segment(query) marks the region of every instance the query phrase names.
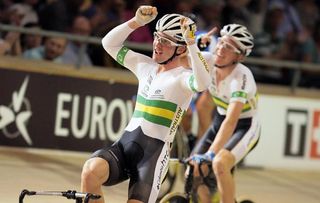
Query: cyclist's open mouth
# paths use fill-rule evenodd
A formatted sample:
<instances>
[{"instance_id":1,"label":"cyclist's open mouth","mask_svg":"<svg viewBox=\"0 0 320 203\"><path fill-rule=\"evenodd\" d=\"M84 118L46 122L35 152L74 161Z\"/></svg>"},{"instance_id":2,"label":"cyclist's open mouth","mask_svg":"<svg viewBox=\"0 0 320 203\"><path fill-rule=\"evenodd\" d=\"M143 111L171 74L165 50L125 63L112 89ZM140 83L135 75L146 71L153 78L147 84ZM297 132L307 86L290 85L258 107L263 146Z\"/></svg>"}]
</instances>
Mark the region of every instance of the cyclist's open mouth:
<instances>
[{"instance_id":1,"label":"cyclist's open mouth","mask_svg":"<svg viewBox=\"0 0 320 203\"><path fill-rule=\"evenodd\" d=\"M162 51L155 49L154 53L155 51L155 54L159 55L163 53Z\"/></svg>"}]
</instances>

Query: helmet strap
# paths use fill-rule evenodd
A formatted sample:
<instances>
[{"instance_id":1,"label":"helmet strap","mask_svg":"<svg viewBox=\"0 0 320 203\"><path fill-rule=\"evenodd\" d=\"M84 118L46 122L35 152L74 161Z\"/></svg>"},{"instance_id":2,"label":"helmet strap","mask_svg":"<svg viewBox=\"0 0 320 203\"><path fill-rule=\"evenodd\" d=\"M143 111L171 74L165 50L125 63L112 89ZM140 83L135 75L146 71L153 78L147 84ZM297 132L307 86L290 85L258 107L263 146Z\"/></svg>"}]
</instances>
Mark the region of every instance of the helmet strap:
<instances>
[{"instance_id":1,"label":"helmet strap","mask_svg":"<svg viewBox=\"0 0 320 203\"><path fill-rule=\"evenodd\" d=\"M172 56L167 60L163 62L157 64L164 65L168 63L173 60L176 56L181 55L176 53L178 48L179 47L175 47L175 50Z\"/></svg>"},{"instance_id":2,"label":"helmet strap","mask_svg":"<svg viewBox=\"0 0 320 203\"><path fill-rule=\"evenodd\" d=\"M238 61L234 61L232 62L224 65L220 65L214 64L215 67L220 68L224 68L228 67L232 65L234 65L238 63Z\"/></svg>"}]
</instances>

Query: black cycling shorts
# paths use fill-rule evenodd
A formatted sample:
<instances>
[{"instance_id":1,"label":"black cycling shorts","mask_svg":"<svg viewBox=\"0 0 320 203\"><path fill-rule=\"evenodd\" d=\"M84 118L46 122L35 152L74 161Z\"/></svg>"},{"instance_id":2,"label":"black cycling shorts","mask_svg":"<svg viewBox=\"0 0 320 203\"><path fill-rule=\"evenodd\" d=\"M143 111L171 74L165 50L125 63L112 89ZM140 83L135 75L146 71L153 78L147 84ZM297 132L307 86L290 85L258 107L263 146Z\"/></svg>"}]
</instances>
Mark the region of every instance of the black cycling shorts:
<instances>
[{"instance_id":1,"label":"black cycling shorts","mask_svg":"<svg viewBox=\"0 0 320 203\"><path fill-rule=\"evenodd\" d=\"M91 157L99 157L108 161L110 168L110 174L108 180L103 184L106 186L117 184L125 180L130 179L129 184L128 199L135 199L146 203L149 202L155 202L159 192L162 180L167 170L169 159L169 147L163 141L148 136L143 133L140 127L131 132L126 131L122 137L110 147L103 148L95 152Z\"/></svg>"}]
</instances>

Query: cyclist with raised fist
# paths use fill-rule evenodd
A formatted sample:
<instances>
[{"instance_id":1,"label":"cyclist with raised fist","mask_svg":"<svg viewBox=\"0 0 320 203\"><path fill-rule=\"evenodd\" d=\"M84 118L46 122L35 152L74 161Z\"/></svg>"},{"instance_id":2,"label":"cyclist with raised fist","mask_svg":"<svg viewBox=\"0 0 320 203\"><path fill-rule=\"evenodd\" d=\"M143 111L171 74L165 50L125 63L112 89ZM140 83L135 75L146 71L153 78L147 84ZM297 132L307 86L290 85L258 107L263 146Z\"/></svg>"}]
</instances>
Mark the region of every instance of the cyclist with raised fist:
<instances>
[{"instance_id":1,"label":"cyclist with raised fist","mask_svg":"<svg viewBox=\"0 0 320 203\"><path fill-rule=\"evenodd\" d=\"M157 8L150 6L142 6L137 9L135 17L111 30L102 40L102 44L105 50L119 63L130 70L137 77L139 82L134 113L121 138L112 145L96 151L89 160L84 163L81 180L81 188L83 192L89 192L102 195L101 185L110 186L119 183L130 178L128 193L128 203L151 203L156 202L160 187L167 170L169 159L169 152L175 133L183 115L187 109L195 92L202 91L208 87L211 80L208 71L208 66L195 43L195 34L196 26L192 20L179 14L167 14L157 21L153 44L153 53L152 58L135 52L125 47L123 43L131 32L155 19L157 15ZM185 67L185 62L182 58L187 51L190 58L191 67ZM94 202L104 202L103 198Z\"/></svg>"}]
</instances>

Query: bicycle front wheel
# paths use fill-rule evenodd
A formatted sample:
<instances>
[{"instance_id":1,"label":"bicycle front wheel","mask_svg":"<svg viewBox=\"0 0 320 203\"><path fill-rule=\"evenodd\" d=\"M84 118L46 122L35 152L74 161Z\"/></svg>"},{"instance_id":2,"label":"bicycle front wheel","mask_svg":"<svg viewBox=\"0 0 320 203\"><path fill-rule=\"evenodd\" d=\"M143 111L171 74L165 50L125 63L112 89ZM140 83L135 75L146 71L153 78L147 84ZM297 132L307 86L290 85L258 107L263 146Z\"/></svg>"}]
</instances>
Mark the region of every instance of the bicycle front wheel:
<instances>
[{"instance_id":1,"label":"bicycle front wheel","mask_svg":"<svg viewBox=\"0 0 320 203\"><path fill-rule=\"evenodd\" d=\"M177 192L173 193L170 193L166 195L161 199L159 203L189 203L189 202L184 194Z\"/></svg>"},{"instance_id":2,"label":"bicycle front wheel","mask_svg":"<svg viewBox=\"0 0 320 203\"><path fill-rule=\"evenodd\" d=\"M244 200L242 200L238 203L254 203L254 202L248 199Z\"/></svg>"}]
</instances>

